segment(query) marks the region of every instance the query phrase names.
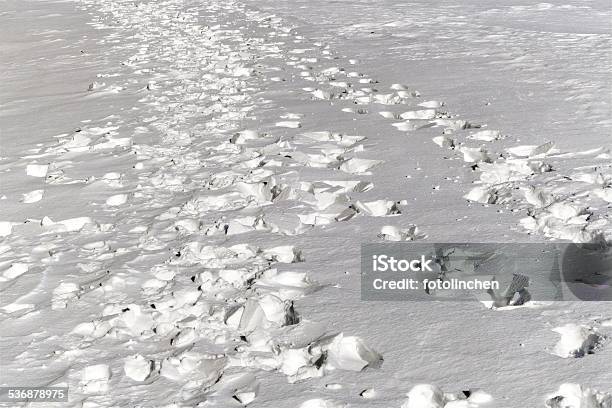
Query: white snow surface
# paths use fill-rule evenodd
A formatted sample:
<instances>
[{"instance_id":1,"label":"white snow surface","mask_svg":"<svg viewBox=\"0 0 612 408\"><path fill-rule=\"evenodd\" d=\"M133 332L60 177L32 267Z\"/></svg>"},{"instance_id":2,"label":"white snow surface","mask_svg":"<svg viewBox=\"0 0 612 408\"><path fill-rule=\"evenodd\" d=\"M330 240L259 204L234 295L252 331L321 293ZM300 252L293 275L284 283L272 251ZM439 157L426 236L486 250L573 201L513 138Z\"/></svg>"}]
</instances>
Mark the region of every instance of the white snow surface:
<instances>
[{"instance_id":1,"label":"white snow surface","mask_svg":"<svg viewBox=\"0 0 612 408\"><path fill-rule=\"evenodd\" d=\"M612 39L610 3L603 0L562 0L540 3L524 0L443 2L439 1L293 0L125 0L33 1L5 0L0 9L1 80L0 89L0 295L0 386L69 386L69 402L45 404L50 407L403 407L408 408L499 407L610 408L612 311L607 303L552 302L493 311L479 303L361 302L359 281L360 243L388 241L540 242L550 240L611 243L612 149L610 50Z\"/></svg>"}]
</instances>

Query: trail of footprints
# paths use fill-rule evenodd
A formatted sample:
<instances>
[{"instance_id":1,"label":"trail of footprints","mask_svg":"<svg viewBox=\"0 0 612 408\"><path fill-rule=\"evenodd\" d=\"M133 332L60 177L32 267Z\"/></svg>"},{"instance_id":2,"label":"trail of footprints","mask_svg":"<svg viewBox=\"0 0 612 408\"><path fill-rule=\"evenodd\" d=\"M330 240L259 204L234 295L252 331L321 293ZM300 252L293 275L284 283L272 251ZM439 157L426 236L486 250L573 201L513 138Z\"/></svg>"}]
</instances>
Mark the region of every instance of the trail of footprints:
<instances>
[{"instance_id":1,"label":"trail of footprints","mask_svg":"<svg viewBox=\"0 0 612 408\"><path fill-rule=\"evenodd\" d=\"M316 99L331 100L345 100L354 103L356 107L344 107L341 111L362 114L370 113L369 106L376 104L389 106L389 110L377 110L378 114L393 121L392 126L402 132L412 132L425 128L440 128L442 134L433 138L433 142L443 148L453 150L478 176L474 187L464 197L471 202L504 206L506 210L525 212L527 216L521 220L521 225L529 232L542 234L552 238L569 240L575 242L609 242L611 237L608 209L612 200L612 171L610 145L577 152L560 152L551 141L540 145L519 145L496 150L494 146L508 137L499 130L488 129L483 125L455 118L446 109L442 101L421 101L419 92L403 84L392 84L386 94L376 89L378 81L356 71L349 71L335 66L314 73L308 63L316 62L313 58L304 57L290 64L302 70L300 74L304 79L316 82L317 86L304 88ZM396 105L411 105L412 109L401 112L397 110ZM581 160L589 159L589 165L571 167L573 163L581 164Z\"/></svg>"},{"instance_id":2,"label":"trail of footprints","mask_svg":"<svg viewBox=\"0 0 612 408\"><path fill-rule=\"evenodd\" d=\"M192 7L175 0L142 3L84 0L100 29L116 28L132 35L121 39L114 31L102 41L117 49L135 51L116 73L105 73L89 87L93 96L120 92L146 80L135 117L112 116L99 125L90 124L58 138L58 143L26 157L28 176L44 178L46 185L75 183L114 190L102 204L118 223L102 223L89 216L60 220L36 219L40 242L26 252L15 249L27 243L20 235L21 222L2 222L2 259L11 259L1 278L8 285L41 262L53 287L49 308L60 313L78 305L96 317L73 328L69 336L36 339L21 354L22 359L36 362L46 340L53 349L52 365L74 365L78 370L69 370L68 383L87 407L129 404L131 397L176 406L193 406L205 402L246 405L257 398L258 382L248 369L281 372L290 383L322 376L333 369L358 371L381 366L383 357L358 337L330 333L325 326L302 317L293 302L319 287L304 272L292 271L290 265L307 261L307 256L293 245L267 245L266 234L295 236L314 228L363 216L391 216L401 213L402 201L380 200L363 202L353 197L375 187L367 178L381 161L360 157L365 137L328 131L300 131L305 117L298 112L281 114L272 131L243 129L242 122L255 118L262 77L273 83L285 82L288 68L313 85L301 90L315 100L345 100L353 105L338 110L355 114L371 114L373 105L417 105L402 113L378 111L403 133L436 126L445 130L433 142L459 153L480 175L479 183L465 198L476 202L530 207L525 227L556 237L584 242L608 233L606 220L592 221L578 200L611 199L609 165L570 176L594 187L585 194L573 195L559 187L561 177L551 177L553 167L543 161L545 157L570 158L574 156L555 152L552 145L515 147L497 156L487 148L466 143L495 143L503 134L455 119L445 111L443 102L421 102L419 91L395 83L387 94L379 92L372 77L332 65L336 59L327 45L305 41L278 18L248 9L236 2L210 2L202 18L199 3ZM408 393L405 407L473 407L490 404L492 397L481 391L445 394L435 386L421 384ZM134 175L111 171L98 178L71 179L70 168L95 155L112 154L134 155ZM2 308L7 319L27 319L29 311L44 312L44 304L17 299ZM390 225L380 230L379 238L397 241L425 238L415 225L404 230ZM315 399L304 402L304 408L345 406L332 400ZM120 384L141 383L148 393L121 394ZM170 396L149 384L165 381L180 392ZM25 194L24 204L43 199L44 188ZM110 344L127 346L111 357L103 351ZM244 235L251 244L227 243L234 235ZM305 167L316 173L316 182L302 176ZM607 151L578 153L609 159ZM553 407L561 399L552 396L547 405ZM569 384L558 395L576 391ZM291 49L291 42L308 48ZM579 330L566 327L561 334ZM276 60L286 67L271 65Z\"/></svg>"},{"instance_id":3,"label":"trail of footprints","mask_svg":"<svg viewBox=\"0 0 612 408\"><path fill-rule=\"evenodd\" d=\"M62 310L83 303L99 317L77 325L54 352L56 361L74 361L79 370L70 370L68 383L79 391L84 406L123 404L138 396L119 395L115 388L120 379L146 384L166 380L179 391L166 398L159 388L144 400L165 401L173 406L192 406L206 400L247 405L257 397L257 380L243 368L283 372L290 383L320 376L331 370L360 370L381 365L383 357L358 338L327 332L326 326L303 319L292 302L318 286L304 274L277 266L305 261L301 251L292 245L260 246L253 244L222 245L233 235L252 233L300 234L313 227L349 220L357 215L380 216L399 214L397 203L386 200L363 202L353 199L350 193L367 191L374 186L362 177L381 162L358 158L364 137L327 132L310 132L287 138L241 128L240 122L250 117L262 65L252 63L269 55L283 57L282 51L262 38L243 38L241 30L226 28L224 21L214 24L216 16L241 12L236 4L213 3L207 11L208 26L200 26L196 10L185 9L182 2L167 1L158 3L92 2L88 6L103 11L97 27L107 28L107 21L132 33L139 40L133 47L136 53L123 64L136 76L150 77L138 107L141 122L135 126L116 116L101 126L86 126L73 134L60 136L57 144L30 158L36 161L26 167L28 176L45 178L47 184L79 183L117 190L102 203L119 222L105 225L88 216L62 220L40 219L44 250L55 257L46 263L77 267L79 274L68 274L52 291L51 310ZM110 151L134 154L137 180L118 172L109 172L98 178L74 180L68 175L72 157ZM105 82L93 82L88 91L102 94L121 91L137 81L129 78L126 84L111 84L112 74L106 74ZM3 309L5 313L25 318L42 305L17 300ZM7 281L25 274L36 259L24 257L23 262L14 262L2 275ZM117 356L97 358L109 341L132 344ZM301 114L286 114L276 124L276 128L299 129ZM319 168L326 177L314 182L301 180L299 168ZM36 360L43 341L20 354L23 359ZM20 235L17 222L3 224L4 236ZM80 248L59 251L78 231ZM27 204L42 199L43 189L23 197ZM139 143L135 142L157 134L160 142ZM270 36L289 37L288 33L269 31ZM336 179L338 172L358 177ZM122 137L131 126L134 137ZM6 256L12 249L9 243L3 248ZM275 205L284 211L266 211ZM258 26L270 28L264 19Z\"/></svg>"}]
</instances>

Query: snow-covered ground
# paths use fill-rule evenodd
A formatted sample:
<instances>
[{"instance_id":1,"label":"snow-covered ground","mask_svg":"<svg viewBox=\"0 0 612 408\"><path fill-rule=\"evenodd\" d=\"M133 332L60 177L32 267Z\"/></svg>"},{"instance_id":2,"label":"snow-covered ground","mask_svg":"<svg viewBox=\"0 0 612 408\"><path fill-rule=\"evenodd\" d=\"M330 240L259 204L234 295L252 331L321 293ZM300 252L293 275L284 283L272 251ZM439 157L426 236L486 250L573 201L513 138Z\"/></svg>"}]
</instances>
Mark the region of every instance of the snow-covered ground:
<instances>
[{"instance_id":1,"label":"snow-covered ground","mask_svg":"<svg viewBox=\"0 0 612 408\"><path fill-rule=\"evenodd\" d=\"M360 244L369 242L424 240L436 242L541 242L549 239L611 243L612 149L611 6L609 1L566 0L543 4L524 0L443 2L435 1L210 0L86 0L62 2L6 0L0 4L0 85L1 177L0 252L1 386L69 386L70 401L44 406L105 407L404 407L408 408L471 407L612 407L612 309L607 302L555 302L494 310L476 302L365 302L360 300Z\"/></svg>"}]
</instances>

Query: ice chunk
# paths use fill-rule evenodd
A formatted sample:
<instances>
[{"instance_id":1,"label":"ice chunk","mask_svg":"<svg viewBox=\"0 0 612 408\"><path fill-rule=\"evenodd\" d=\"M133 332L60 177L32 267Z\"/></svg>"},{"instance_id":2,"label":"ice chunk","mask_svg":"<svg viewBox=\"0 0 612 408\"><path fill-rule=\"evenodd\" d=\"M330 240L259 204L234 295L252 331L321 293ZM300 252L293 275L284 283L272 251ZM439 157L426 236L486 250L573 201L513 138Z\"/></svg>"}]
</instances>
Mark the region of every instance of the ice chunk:
<instances>
[{"instance_id":1,"label":"ice chunk","mask_svg":"<svg viewBox=\"0 0 612 408\"><path fill-rule=\"evenodd\" d=\"M107 198L106 203L106 205L113 206L119 206L127 202L128 196L127 194L117 194Z\"/></svg>"},{"instance_id":2,"label":"ice chunk","mask_svg":"<svg viewBox=\"0 0 612 408\"><path fill-rule=\"evenodd\" d=\"M26 168L26 174L29 176L43 178L41 177L46 177L48 171L49 165L47 164L42 165L40 164L29 164Z\"/></svg>"},{"instance_id":3,"label":"ice chunk","mask_svg":"<svg viewBox=\"0 0 612 408\"><path fill-rule=\"evenodd\" d=\"M105 393L108 389L108 382L111 376L111 372L109 366L105 364L98 364L85 367L82 373L82 379L83 391L86 393Z\"/></svg>"},{"instance_id":4,"label":"ice chunk","mask_svg":"<svg viewBox=\"0 0 612 408\"><path fill-rule=\"evenodd\" d=\"M27 263L13 263L11 266L2 273L3 278L7 280L15 279L17 277L27 272L29 268Z\"/></svg>"},{"instance_id":5,"label":"ice chunk","mask_svg":"<svg viewBox=\"0 0 612 408\"><path fill-rule=\"evenodd\" d=\"M318 399L311 399L302 403L299 408L342 408L346 406L346 404L330 400Z\"/></svg>"},{"instance_id":6,"label":"ice chunk","mask_svg":"<svg viewBox=\"0 0 612 408\"><path fill-rule=\"evenodd\" d=\"M561 335L561 338L555 346L553 353L563 358L582 357L592 352L602 341L603 337L600 335L592 328L571 323L569 323L563 326L552 329Z\"/></svg>"},{"instance_id":7,"label":"ice chunk","mask_svg":"<svg viewBox=\"0 0 612 408\"><path fill-rule=\"evenodd\" d=\"M298 121L279 121L281 122L277 122L276 125L277 127L294 128L299 128L302 126L300 122Z\"/></svg>"},{"instance_id":8,"label":"ice chunk","mask_svg":"<svg viewBox=\"0 0 612 408\"><path fill-rule=\"evenodd\" d=\"M40 189L38 190L34 190L30 192L26 193L23 194L23 197L22 202L28 204L37 202L41 200L43 196L44 192L44 190Z\"/></svg>"},{"instance_id":9,"label":"ice chunk","mask_svg":"<svg viewBox=\"0 0 612 408\"><path fill-rule=\"evenodd\" d=\"M369 366L378 367L382 362L382 355L367 346L360 338L353 336L345 337L342 333L335 337L329 346L327 352L327 367L353 371L360 371Z\"/></svg>"},{"instance_id":10,"label":"ice chunk","mask_svg":"<svg viewBox=\"0 0 612 408\"><path fill-rule=\"evenodd\" d=\"M419 384L412 388L407 395L408 399L402 406L401 408L444 408L445 402L445 397L443 391L435 385L425 384Z\"/></svg>"},{"instance_id":11,"label":"ice chunk","mask_svg":"<svg viewBox=\"0 0 612 408\"><path fill-rule=\"evenodd\" d=\"M612 406L612 394L602 392L573 383L563 383L556 392L550 395L546 401L545 406L551 408L607 408Z\"/></svg>"},{"instance_id":12,"label":"ice chunk","mask_svg":"<svg viewBox=\"0 0 612 408\"><path fill-rule=\"evenodd\" d=\"M149 376L152 370L153 365L153 361L147 359L139 354L137 354L126 358L124 364L124 371L126 376L136 381L142 381L146 380Z\"/></svg>"},{"instance_id":13,"label":"ice chunk","mask_svg":"<svg viewBox=\"0 0 612 408\"><path fill-rule=\"evenodd\" d=\"M13 223L8 221L0 221L0 237L4 237L10 235L12 232Z\"/></svg>"}]
</instances>

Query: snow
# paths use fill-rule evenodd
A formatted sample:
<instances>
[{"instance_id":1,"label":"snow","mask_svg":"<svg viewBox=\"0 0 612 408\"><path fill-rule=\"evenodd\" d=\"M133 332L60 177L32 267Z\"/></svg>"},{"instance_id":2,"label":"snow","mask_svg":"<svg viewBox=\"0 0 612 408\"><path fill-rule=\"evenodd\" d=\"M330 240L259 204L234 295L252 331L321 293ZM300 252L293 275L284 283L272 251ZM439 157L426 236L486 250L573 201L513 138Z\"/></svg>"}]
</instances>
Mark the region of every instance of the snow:
<instances>
[{"instance_id":1,"label":"snow","mask_svg":"<svg viewBox=\"0 0 612 408\"><path fill-rule=\"evenodd\" d=\"M135 381L143 381L147 379L150 374L153 363L151 360L148 360L140 354L136 354L125 359L124 370L126 376L127 376Z\"/></svg>"},{"instance_id":2,"label":"snow","mask_svg":"<svg viewBox=\"0 0 612 408\"><path fill-rule=\"evenodd\" d=\"M111 376L111 372L109 366L105 364L98 364L85 367L82 374L82 381L83 391L86 393L102 393L108 391L108 381Z\"/></svg>"},{"instance_id":3,"label":"snow","mask_svg":"<svg viewBox=\"0 0 612 408\"><path fill-rule=\"evenodd\" d=\"M445 396L441 389L434 385L426 384L420 384L414 386L407 395L408 399L406 403L402 405L402 408L443 408L445 404Z\"/></svg>"},{"instance_id":4,"label":"snow","mask_svg":"<svg viewBox=\"0 0 612 408\"><path fill-rule=\"evenodd\" d=\"M563 326L552 329L562 336L554 348L553 353L562 358L579 357L583 357L588 354L593 353L600 344L603 343L604 337L600 335L592 328L578 325L570 323Z\"/></svg>"},{"instance_id":5,"label":"snow","mask_svg":"<svg viewBox=\"0 0 612 408\"><path fill-rule=\"evenodd\" d=\"M594 302L547 302L497 308L481 303L360 301L360 244L389 241L543 242L550 239L609 245L612 240L610 209L612 185L609 60L604 57L612 42L609 4L604 1L559 0L548 3L467 0L454 4L428 0L371 2L342 0L144 1L103 0L8 2L0 29L3 52L1 177L0 252L1 385L54 385L70 387L67 407L189 406L450 408L455 407L610 407L612 312L607 304Z\"/></svg>"},{"instance_id":6,"label":"snow","mask_svg":"<svg viewBox=\"0 0 612 408\"><path fill-rule=\"evenodd\" d=\"M28 164L26 168L26 174L29 176L43 178L41 177L46 177L48 171L49 165L32 164Z\"/></svg>"},{"instance_id":7,"label":"snow","mask_svg":"<svg viewBox=\"0 0 612 408\"><path fill-rule=\"evenodd\" d=\"M546 406L552 408L562 408L597 407L606 407L612 405L612 394L599 391L573 383L563 383L556 392L550 395L550 397L546 402Z\"/></svg>"}]
</instances>

